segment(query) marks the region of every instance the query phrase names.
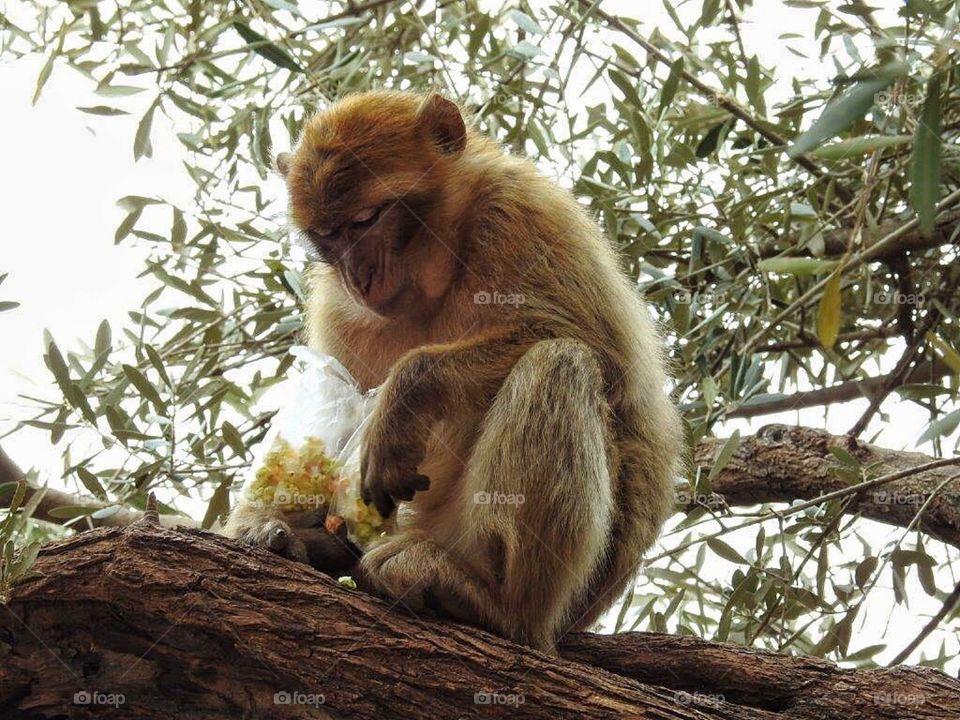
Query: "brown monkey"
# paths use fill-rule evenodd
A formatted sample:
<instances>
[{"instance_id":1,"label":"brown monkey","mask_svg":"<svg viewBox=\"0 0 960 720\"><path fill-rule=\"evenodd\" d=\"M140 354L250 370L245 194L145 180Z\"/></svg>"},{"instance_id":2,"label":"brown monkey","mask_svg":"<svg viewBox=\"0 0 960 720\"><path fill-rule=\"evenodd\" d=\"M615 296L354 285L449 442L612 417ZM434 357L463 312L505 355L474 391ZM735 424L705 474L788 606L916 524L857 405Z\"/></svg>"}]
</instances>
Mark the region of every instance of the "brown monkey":
<instances>
[{"instance_id":1,"label":"brown monkey","mask_svg":"<svg viewBox=\"0 0 960 720\"><path fill-rule=\"evenodd\" d=\"M385 515L403 500L398 531L361 558L359 581L414 610L435 603L452 615L536 648L550 649L561 632L590 625L629 583L671 509L681 443L680 419L666 395L661 342L634 285L621 274L612 247L570 193L541 176L530 161L506 155L497 144L466 126L458 106L441 96L381 91L349 96L309 120L295 152L277 157L290 193L290 221L321 261L311 267L307 329L311 346L338 358L366 388L382 385L363 451L363 492ZM254 514L233 525L232 534L250 538L275 517ZM295 522L283 530L299 535Z\"/></svg>"}]
</instances>

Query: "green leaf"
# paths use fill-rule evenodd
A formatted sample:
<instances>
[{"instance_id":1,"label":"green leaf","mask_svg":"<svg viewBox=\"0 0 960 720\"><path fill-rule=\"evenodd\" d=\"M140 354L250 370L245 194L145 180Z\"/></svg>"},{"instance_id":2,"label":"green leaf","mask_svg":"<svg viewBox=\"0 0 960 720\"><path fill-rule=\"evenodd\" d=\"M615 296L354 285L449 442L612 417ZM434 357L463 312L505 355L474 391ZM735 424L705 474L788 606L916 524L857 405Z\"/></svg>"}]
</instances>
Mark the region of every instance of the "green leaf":
<instances>
[{"instance_id":1,"label":"green leaf","mask_svg":"<svg viewBox=\"0 0 960 720\"><path fill-rule=\"evenodd\" d=\"M828 451L842 464L850 468L858 470L861 468L861 464L859 460L846 449L836 445L828 446Z\"/></svg>"},{"instance_id":2,"label":"green leaf","mask_svg":"<svg viewBox=\"0 0 960 720\"><path fill-rule=\"evenodd\" d=\"M20 302L10 301L0 301L0 312L14 309L20 306Z\"/></svg>"},{"instance_id":3,"label":"green leaf","mask_svg":"<svg viewBox=\"0 0 960 720\"><path fill-rule=\"evenodd\" d=\"M47 356L48 365L64 397L70 405L80 411L84 418L95 425L96 416L89 404L86 397L80 387L70 378L68 367L56 343L52 342L48 346Z\"/></svg>"},{"instance_id":4,"label":"green leaf","mask_svg":"<svg viewBox=\"0 0 960 720\"><path fill-rule=\"evenodd\" d=\"M98 509L90 514L91 519L98 520L105 519L117 514L122 508L118 505L111 505Z\"/></svg>"},{"instance_id":5,"label":"green leaf","mask_svg":"<svg viewBox=\"0 0 960 720\"><path fill-rule=\"evenodd\" d=\"M761 271L782 274L791 274L799 276L813 275L832 270L836 266L836 261L823 260L817 258L795 257L779 257L761 260L757 265Z\"/></svg>"},{"instance_id":6,"label":"green leaf","mask_svg":"<svg viewBox=\"0 0 960 720\"><path fill-rule=\"evenodd\" d=\"M144 350L151 364L157 372L160 378L169 389L173 390L173 385L167 373L162 359L154 347L150 345L144 345Z\"/></svg>"},{"instance_id":7,"label":"green leaf","mask_svg":"<svg viewBox=\"0 0 960 720\"><path fill-rule=\"evenodd\" d=\"M544 31L536 21L527 14L517 9L513 9L508 14L511 20L515 23L522 29L527 32L532 34L543 35Z\"/></svg>"},{"instance_id":8,"label":"green leaf","mask_svg":"<svg viewBox=\"0 0 960 720\"><path fill-rule=\"evenodd\" d=\"M79 505L69 505L52 508L48 513L51 517L66 520L87 516L95 512L98 508Z\"/></svg>"},{"instance_id":9,"label":"green leaf","mask_svg":"<svg viewBox=\"0 0 960 720\"><path fill-rule=\"evenodd\" d=\"M117 244L127 237L136 225L142 213L142 207L137 207L129 212L117 228L114 237L114 243Z\"/></svg>"},{"instance_id":10,"label":"green leaf","mask_svg":"<svg viewBox=\"0 0 960 720\"><path fill-rule=\"evenodd\" d=\"M127 115L131 114L127 111L107 106L100 105L96 106L77 107L77 110L89 114L103 116L116 116Z\"/></svg>"},{"instance_id":11,"label":"green leaf","mask_svg":"<svg viewBox=\"0 0 960 720\"><path fill-rule=\"evenodd\" d=\"M302 16L302 14L295 4L281 0L263 0L265 4L277 10L285 10L298 17Z\"/></svg>"},{"instance_id":12,"label":"green leaf","mask_svg":"<svg viewBox=\"0 0 960 720\"><path fill-rule=\"evenodd\" d=\"M96 336L94 350L96 356L99 357L107 355L111 349L112 345L111 329L108 320L103 320L100 324Z\"/></svg>"},{"instance_id":13,"label":"green leaf","mask_svg":"<svg viewBox=\"0 0 960 720\"><path fill-rule=\"evenodd\" d=\"M930 330L925 337L941 354L945 363L956 373L960 374L960 353L949 344L943 340Z\"/></svg>"},{"instance_id":14,"label":"green leaf","mask_svg":"<svg viewBox=\"0 0 960 720\"><path fill-rule=\"evenodd\" d=\"M221 429L224 440L238 457L245 457L247 453L247 449L241 435L235 426L229 422L225 421L222 425Z\"/></svg>"},{"instance_id":15,"label":"green leaf","mask_svg":"<svg viewBox=\"0 0 960 720\"><path fill-rule=\"evenodd\" d=\"M829 279L824 290L824 294L819 306L817 329L818 336L824 348L831 349L835 343L840 330L842 315L842 304L841 277L840 273L834 273Z\"/></svg>"},{"instance_id":16,"label":"green leaf","mask_svg":"<svg viewBox=\"0 0 960 720\"><path fill-rule=\"evenodd\" d=\"M512 53L521 57L522 58L531 59L536 57L542 53L541 49L535 45L525 40L522 40L514 46L511 50Z\"/></svg>"},{"instance_id":17,"label":"green leaf","mask_svg":"<svg viewBox=\"0 0 960 720\"><path fill-rule=\"evenodd\" d=\"M740 434L739 430L735 430L726 441L718 453L708 476L708 480L712 482L727 465L739 448L740 440Z\"/></svg>"},{"instance_id":18,"label":"green leaf","mask_svg":"<svg viewBox=\"0 0 960 720\"><path fill-rule=\"evenodd\" d=\"M228 513L230 508L230 489L233 480L233 476L225 476L218 485L213 494L209 502L201 524L202 529L208 529L213 526L216 521Z\"/></svg>"},{"instance_id":19,"label":"green leaf","mask_svg":"<svg viewBox=\"0 0 960 720\"><path fill-rule=\"evenodd\" d=\"M924 103L915 131L910 170L911 182L909 197L920 223L923 233L928 236L934 233L936 210L941 180L941 163L942 149L941 128L941 82L939 73L935 73L928 82Z\"/></svg>"},{"instance_id":20,"label":"green leaf","mask_svg":"<svg viewBox=\"0 0 960 720\"><path fill-rule=\"evenodd\" d=\"M139 123L136 133L134 143L134 159L138 160L142 157L152 157L152 145L150 140L150 136L154 114L160 102L159 96L150 106Z\"/></svg>"},{"instance_id":21,"label":"green leaf","mask_svg":"<svg viewBox=\"0 0 960 720\"><path fill-rule=\"evenodd\" d=\"M123 363L122 369L125 376L132 385L161 412L166 413L166 405L160 396L157 390L137 368Z\"/></svg>"},{"instance_id":22,"label":"green leaf","mask_svg":"<svg viewBox=\"0 0 960 720\"><path fill-rule=\"evenodd\" d=\"M77 473L78 477L85 488L98 499L105 500L108 496L100 483L98 478L90 471L83 467L77 467Z\"/></svg>"},{"instance_id":23,"label":"green leaf","mask_svg":"<svg viewBox=\"0 0 960 720\"><path fill-rule=\"evenodd\" d=\"M302 68L290 55L262 35L250 28L248 24L240 21L233 21L233 26L244 40L249 44L252 51L278 66L296 72L301 72Z\"/></svg>"},{"instance_id":24,"label":"green leaf","mask_svg":"<svg viewBox=\"0 0 960 720\"><path fill-rule=\"evenodd\" d=\"M65 36L68 27L64 25L60 28L56 45L51 51L38 76L32 100L32 105L36 105L40 97L44 87L52 73L54 62L57 56L61 53Z\"/></svg>"},{"instance_id":25,"label":"green leaf","mask_svg":"<svg viewBox=\"0 0 960 720\"><path fill-rule=\"evenodd\" d=\"M926 442L942 437L949 437L960 425L960 408L930 422L929 426L917 441L917 445L921 445Z\"/></svg>"},{"instance_id":26,"label":"green leaf","mask_svg":"<svg viewBox=\"0 0 960 720\"><path fill-rule=\"evenodd\" d=\"M731 562L746 565L750 564L742 555L726 542L715 537L707 539L707 544L712 551L721 557Z\"/></svg>"},{"instance_id":27,"label":"green leaf","mask_svg":"<svg viewBox=\"0 0 960 720\"><path fill-rule=\"evenodd\" d=\"M907 66L900 63L894 63L877 70L873 77L861 81L839 98L830 103L809 130L801 134L787 152L788 156L794 159L812 150L828 139L840 133L857 120L861 119L876 102L876 95L887 88L899 77L907 72Z\"/></svg>"},{"instance_id":28,"label":"green leaf","mask_svg":"<svg viewBox=\"0 0 960 720\"><path fill-rule=\"evenodd\" d=\"M682 57L678 57L671 66L668 76L664 82L661 92L660 102L657 115L662 116L664 111L672 101L678 89L684 66L684 62Z\"/></svg>"},{"instance_id":29,"label":"green leaf","mask_svg":"<svg viewBox=\"0 0 960 720\"><path fill-rule=\"evenodd\" d=\"M912 140L912 136L902 135L889 136L879 135L851 138L835 143L818 147L811 151L810 155L822 159L835 161L850 158L855 158L861 155L890 147L900 146L908 143Z\"/></svg>"}]
</instances>

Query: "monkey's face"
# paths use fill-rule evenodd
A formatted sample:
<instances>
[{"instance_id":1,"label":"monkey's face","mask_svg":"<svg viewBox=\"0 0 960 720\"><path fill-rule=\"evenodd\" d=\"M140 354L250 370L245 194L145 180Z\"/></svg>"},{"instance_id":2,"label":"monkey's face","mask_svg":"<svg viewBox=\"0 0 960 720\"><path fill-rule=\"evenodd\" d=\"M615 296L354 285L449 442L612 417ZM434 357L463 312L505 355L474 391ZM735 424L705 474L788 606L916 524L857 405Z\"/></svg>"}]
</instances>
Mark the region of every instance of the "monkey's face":
<instances>
[{"instance_id":1,"label":"monkey's face","mask_svg":"<svg viewBox=\"0 0 960 720\"><path fill-rule=\"evenodd\" d=\"M456 105L436 95L423 100L404 93L379 92L350 96L309 120L295 153L278 155L277 167L286 178L290 195L290 217L315 258L336 268L346 291L362 304L382 316L405 314L444 295L455 274L456 252L442 229L445 179L466 144L466 130Z\"/></svg>"}]
</instances>

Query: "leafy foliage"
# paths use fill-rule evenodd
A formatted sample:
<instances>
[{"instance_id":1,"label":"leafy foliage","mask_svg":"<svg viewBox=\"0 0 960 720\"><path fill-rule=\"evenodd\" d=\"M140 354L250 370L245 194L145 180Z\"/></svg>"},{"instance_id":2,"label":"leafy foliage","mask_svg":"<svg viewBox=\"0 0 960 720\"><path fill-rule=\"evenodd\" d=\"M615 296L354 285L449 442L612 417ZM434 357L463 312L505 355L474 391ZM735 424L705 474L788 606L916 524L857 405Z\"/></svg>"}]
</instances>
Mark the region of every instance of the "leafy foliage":
<instances>
[{"instance_id":1,"label":"leafy foliage","mask_svg":"<svg viewBox=\"0 0 960 720\"><path fill-rule=\"evenodd\" d=\"M124 196L115 241L140 243L152 249L144 270L154 287L119 329L103 323L88 347L63 350L49 337L44 358L59 391L22 424L46 430L64 454L64 475L85 494L116 506L141 508L152 489L175 506L178 497L204 498L206 527L221 515L271 417L257 401L284 376L300 325L302 265L286 237L281 200L263 192L273 150L292 145L305 117L337 96L373 86L440 88L471 109L479 126L571 187L600 218L667 330L677 371L675 394L687 415L691 445L737 412L798 386L819 387L869 376L868 364L900 342L921 357L960 369L957 283L958 132L957 9L949 0L910 1L883 24L866 4L792 0L786 5L804 10L810 34L780 37L794 54L829 57L834 76L786 78L745 49L740 26L746 0L664 4L673 26L653 30L634 20L609 16L591 2L502 5L478 2L343 2L144 0L116 4L79 0L55 4L32 0L29 23L2 17L4 55L45 54L36 97L52 73L71 67L96 83L97 104L81 109L105 123L150 99L131 144L134 158L151 157L153 128L161 121L177 129L195 191L192 205L180 208L159 197ZM913 573L927 594L941 598L945 591L921 536L907 533L882 549L871 546L841 500L776 513L765 507L738 526L735 513L700 506L677 521L616 620L617 627L669 630L870 663L883 645L849 649L853 626L880 577L890 577L898 604L907 602L906 578ZM901 394L930 411L924 439L938 443L957 428L957 385L939 378ZM850 457L838 456L838 471L854 483L872 477ZM76 458L70 452L74 438L94 433L101 448ZM927 644L926 662L943 667L948 651ZM711 477L696 476L690 491L709 496ZM76 523L93 510L65 508ZM923 302L889 302L904 295Z\"/></svg>"}]
</instances>

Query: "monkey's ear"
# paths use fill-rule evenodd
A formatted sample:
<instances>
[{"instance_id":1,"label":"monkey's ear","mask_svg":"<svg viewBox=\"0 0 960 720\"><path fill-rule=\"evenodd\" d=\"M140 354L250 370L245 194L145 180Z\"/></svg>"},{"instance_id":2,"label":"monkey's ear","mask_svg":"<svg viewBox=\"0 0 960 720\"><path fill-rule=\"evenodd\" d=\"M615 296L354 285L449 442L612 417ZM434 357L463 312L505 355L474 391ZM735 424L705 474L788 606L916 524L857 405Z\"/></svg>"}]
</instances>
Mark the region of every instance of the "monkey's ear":
<instances>
[{"instance_id":1,"label":"monkey's ear","mask_svg":"<svg viewBox=\"0 0 960 720\"><path fill-rule=\"evenodd\" d=\"M458 106L450 100L437 93L433 93L422 103L417 115L417 124L421 131L428 134L441 152L450 155L458 155L464 150L466 143L466 128Z\"/></svg>"},{"instance_id":2,"label":"monkey's ear","mask_svg":"<svg viewBox=\"0 0 960 720\"><path fill-rule=\"evenodd\" d=\"M275 165L276 169L283 177L287 176L290 168L291 154L287 152L282 152L277 154L275 161Z\"/></svg>"}]
</instances>

